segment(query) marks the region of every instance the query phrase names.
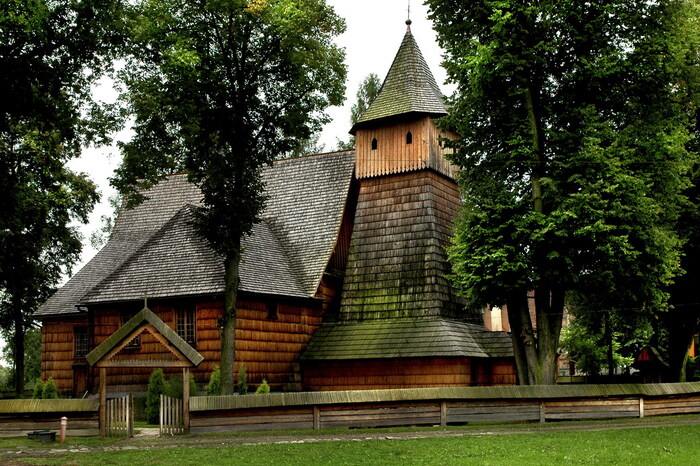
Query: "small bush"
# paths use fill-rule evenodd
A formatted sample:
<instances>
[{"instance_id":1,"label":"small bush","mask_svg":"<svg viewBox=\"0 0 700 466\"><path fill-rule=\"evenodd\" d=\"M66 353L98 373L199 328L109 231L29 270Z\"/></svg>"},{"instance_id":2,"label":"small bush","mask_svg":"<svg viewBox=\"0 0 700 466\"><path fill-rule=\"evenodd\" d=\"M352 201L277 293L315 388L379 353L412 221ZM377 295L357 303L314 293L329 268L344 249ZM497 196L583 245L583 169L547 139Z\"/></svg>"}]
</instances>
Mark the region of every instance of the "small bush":
<instances>
[{"instance_id":1,"label":"small bush","mask_svg":"<svg viewBox=\"0 0 700 466\"><path fill-rule=\"evenodd\" d=\"M183 384L182 377L175 376L168 379L166 383L166 388L164 394L171 397L176 398L183 399ZM189 376L190 396L197 396L198 392L198 388L194 380L194 376L190 372Z\"/></svg>"},{"instance_id":2,"label":"small bush","mask_svg":"<svg viewBox=\"0 0 700 466\"><path fill-rule=\"evenodd\" d=\"M218 365L216 365L211 373L209 382L207 386L206 392L207 396L221 396L221 376L220 369Z\"/></svg>"},{"instance_id":3,"label":"small bush","mask_svg":"<svg viewBox=\"0 0 700 466\"><path fill-rule=\"evenodd\" d=\"M35 383L32 396L33 399L40 399L43 397L44 383L40 378L37 378L35 382Z\"/></svg>"},{"instance_id":4,"label":"small bush","mask_svg":"<svg viewBox=\"0 0 700 466\"><path fill-rule=\"evenodd\" d=\"M43 387L42 396L43 399L58 399L57 387L53 378L48 378L46 382Z\"/></svg>"},{"instance_id":5,"label":"small bush","mask_svg":"<svg viewBox=\"0 0 700 466\"><path fill-rule=\"evenodd\" d=\"M239 367L236 390L240 395L244 395L248 393L247 374L247 369L242 363Z\"/></svg>"},{"instance_id":6,"label":"small bush","mask_svg":"<svg viewBox=\"0 0 700 466\"><path fill-rule=\"evenodd\" d=\"M270 388L266 379L263 379L261 384L257 387L255 394L266 394L270 393Z\"/></svg>"},{"instance_id":7,"label":"small bush","mask_svg":"<svg viewBox=\"0 0 700 466\"><path fill-rule=\"evenodd\" d=\"M146 395L146 406L145 411L146 419L149 424L158 424L160 415L160 395L167 392L169 389L162 369L158 368L159 369L154 369L150 377Z\"/></svg>"}]
</instances>

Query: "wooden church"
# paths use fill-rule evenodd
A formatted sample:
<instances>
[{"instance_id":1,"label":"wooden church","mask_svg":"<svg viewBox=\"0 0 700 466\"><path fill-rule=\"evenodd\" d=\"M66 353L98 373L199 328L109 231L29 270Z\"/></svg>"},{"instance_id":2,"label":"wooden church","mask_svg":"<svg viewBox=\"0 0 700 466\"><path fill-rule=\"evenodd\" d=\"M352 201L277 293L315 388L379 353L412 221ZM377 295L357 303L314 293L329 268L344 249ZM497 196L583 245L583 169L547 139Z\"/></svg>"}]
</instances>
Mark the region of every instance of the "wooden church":
<instances>
[{"instance_id":1,"label":"wooden church","mask_svg":"<svg viewBox=\"0 0 700 466\"><path fill-rule=\"evenodd\" d=\"M251 386L266 378L274 390L337 390L515 384L516 380L510 335L485 328L482 314L469 309L445 276L449 271L445 250L461 200L453 168L444 157L439 137L457 137L441 133L433 120L448 113L443 97L407 25L407 31L377 98L350 132L356 136L356 151L330 153L276 161L263 175L269 199L261 221L244 240L236 335L236 365L245 365ZM193 207L202 199L197 187L188 183L185 175L173 175L146 192L147 200L135 209L121 211L107 245L34 314L42 323L42 378L54 377L60 391L79 395L96 390L97 376L85 356L117 331L144 307L145 295L152 312L204 357L193 371L197 383L203 386L220 358L220 318L223 312L223 261L198 237L191 224ZM118 357L134 361L172 358L157 336L146 332L124 344ZM111 391L144 391L151 368L113 368L107 375Z\"/></svg>"}]
</instances>

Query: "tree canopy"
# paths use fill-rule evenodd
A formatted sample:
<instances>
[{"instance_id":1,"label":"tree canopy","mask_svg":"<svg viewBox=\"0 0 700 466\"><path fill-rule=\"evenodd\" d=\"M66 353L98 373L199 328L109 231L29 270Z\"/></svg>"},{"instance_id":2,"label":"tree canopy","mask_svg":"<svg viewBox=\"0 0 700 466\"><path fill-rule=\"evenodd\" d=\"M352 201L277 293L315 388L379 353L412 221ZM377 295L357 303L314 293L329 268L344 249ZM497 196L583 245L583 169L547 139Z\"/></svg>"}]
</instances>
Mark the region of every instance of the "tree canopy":
<instances>
[{"instance_id":1,"label":"tree canopy","mask_svg":"<svg viewBox=\"0 0 700 466\"><path fill-rule=\"evenodd\" d=\"M168 173L184 170L203 193L203 206L198 210L197 223L200 233L224 259L226 286L221 370L223 393L231 393L234 380L234 344L241 236L249 232L261 213L265 199L260 177L262 168L281 154L289 153L326 123L325 107L343 102L346 71L343 51L333 43L333 38L344 31L345 24L323 0L206 0L187 2L148 0L133 6L130 23L131 39L129 59L120 78L127 89L124 98L135 119L133 139L121 147L124 158L114 182L131 203L139 202L139 190L156 182Z\"/></svg>"},{"instance_id":2,"label":"tree canopy","mask_svg":"<svg viewBox=\"0 0 700 466\"><path fill-rule=\"evenodd\" d=\"M108 56L120 39L119 17L120 2L111 0L61 1L28 1L8 0L0 10L0 122L0 223L0 324L6 331L11 329L15 351L16 390L21 393L23 386L24 333L32 312L48 297L64 273L78 260L81 249L80 235L70 222L77 221L86 222L88 213L98 198L94 184L83 174L75 173L66 168L66 162L79 155L82 145L91 142L104 142L114 121L104 109L91 101L90 85L111 62Z\"/></svg>"},{"instance_id":3,"label":"tree canopy","mask_svg":"<svg viewBox=\"0 0 700 466\"><path fill-rule=\"evenodd\" d=\"M678 272L680 240L674 227L688 182L687 174L695 155L688 151L691 117L689 87L681 72L693 52L676 32L689 19L685 0L637 1L464 1L428 0L440 43L446 51L445 65L450 79L458 85L446 123L460 135L453 160L459 167L465 205L452 252L455 282L475 304L507 304L520 383L554 383L563 308L568 301L579 312L607 309L635 313L665 309L668 296L666 287ZM530 318L530 304L534 309L535 321Z\"/></svg>"},{"instance_id":4,"label":"tree canopy","mask_svg":"<svg viewBox=\"0 0 700 466\"><path fill-rule=\"evenodd\" d=\"M378 75L374 73L370 73L363 80L358 87L356 94L356 101L351 108L350 122L351 126L355 125L360 118L365 112L377 96L381 89L382 83ZM353 150L355 147L355 139L352 135L347 142L338 139L338 150Z\"/></svg>"}]
</instances>

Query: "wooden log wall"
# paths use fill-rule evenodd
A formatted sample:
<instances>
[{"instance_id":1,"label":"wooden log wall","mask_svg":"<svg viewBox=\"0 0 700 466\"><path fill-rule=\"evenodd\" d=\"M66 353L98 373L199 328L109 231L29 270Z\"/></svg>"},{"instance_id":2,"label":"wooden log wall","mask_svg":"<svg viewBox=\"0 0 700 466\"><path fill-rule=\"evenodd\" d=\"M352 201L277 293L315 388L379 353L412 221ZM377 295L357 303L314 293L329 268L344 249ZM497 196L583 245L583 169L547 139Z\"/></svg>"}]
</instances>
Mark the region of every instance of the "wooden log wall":
<instances>
[{"instance_id":1,"label":"wooden log wall","mask_svg":"<svg viewBox=\"0 0 700 466\"><path fill-rule=\"evenodd\" d=\"M405 359L396 359L316 361L305 361L302 365L302 378L305 389L310 391L388 389L434 387L452 387L476 385L514 385L516 381L514 363L506 360L481 360L476 364L469 358L407 358ZM476 368L476 378L472 371Z\"/></svg>"},{"instance_id":2,"label":"wooden log wall","mask_svg":"<svg viewBox=\"0 0 700 466\"><path fill-rule=\"evenodd\" d=\"M78 325L88 325L87 316L83 318L64 319L60 321L44 321L42 327L42 360L41 364L42 372L41 376L44 381L49 378L54 378L59 392L67 392L73 390L73 364L77 362L74 353L74 327Z\"/></svg>"},{"instance_id":3,"label":"wooden log wall","mask_svg":"<svg viewBox=\"0 0 700 466\"><path fill-rule=\"evenodd\" d=\"M239 301L236 337L237 362L246 365L249 383L253 388L265 377L273 390L289 389L289 384L298 384L297 390L301 389L296 360L320 324L324 310L323 306L312 303L308 305L281 302L277 303L277 317L269 318L269 300L249 301ZM84 359L75 360L73 352L73 326L87 323L87 316L84 320L76 319L59 323L45 321L41 336L45 343L42 358L42 377L54 377L60 392L67 393L73 390L73 364ZM208 383L211 372L220 359L220 336L217 319L223 314L223 301L203 301L196 303L196 349L205 359L201 365L191 371L197 384L202 387ZM140 310L140 304L134 303L117 308L96 308L93 317L91 350L100 344L122 325L121 312ZM107 382L110 392L139 392L144 391L153 368L139 368L109 369ZM123 350L115 359L174 359L173 355L147 332L141 333L141 347ZM150 302L148 307L171 328L176 329L174 302ZM98 379L96 370L92 369L91 382L92 392L96 392ZM181 376L180 369L163 369L167 376ZM331 285L326 285L327 300L335 295Z\"/></svg>"},{"instance_id":4,"label":"wooden log wall","mask_svg":"<svg viewBox=\"0 0 700 466\"><path fill-rule=\"evenodd\" d=\"M447 161L443 155L444 151L439 142L440 133L431 117L424 117L417 120L386 124L377 127L358 130L356 134L356 175L358 179L430 168L454 179L457 169ZM407 145L406 136L409 131L412 135L412 143ZM443 135L451 139L455 139L457 135L451 134ZM376 149L372 149L372 142L375 138L377 142Z\"/></svg>"}]
</instances>

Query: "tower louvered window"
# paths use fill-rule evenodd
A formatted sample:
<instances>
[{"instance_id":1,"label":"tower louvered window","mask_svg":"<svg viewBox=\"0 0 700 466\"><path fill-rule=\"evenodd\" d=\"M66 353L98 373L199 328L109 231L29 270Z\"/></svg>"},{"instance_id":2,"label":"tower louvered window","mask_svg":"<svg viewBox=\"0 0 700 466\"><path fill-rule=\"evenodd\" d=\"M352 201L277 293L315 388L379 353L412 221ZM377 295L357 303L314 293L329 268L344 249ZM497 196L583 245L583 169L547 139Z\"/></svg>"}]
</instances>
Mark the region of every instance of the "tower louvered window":
<instances>
[{"instance_id":1,"label":"tower louvered window","mask_svg":"<svg viewBox=\"0 0 700 466\"><path fill-rule=\"evenodd\" d=\"M409 130L406 135L406 144L412 144L413 140L412 134Z\"/></svg>"},{"instance_id":2,"label":"tower louvered window","mask_svg":"<svg viewBox=\"0 0 700 466\"><path fill-rule=\"evenodd\" d=\"M376 150L377 148L377 139L375 138L374 137L371 143L371 148L372 150Z\"/></svg>"}]
</instances>

